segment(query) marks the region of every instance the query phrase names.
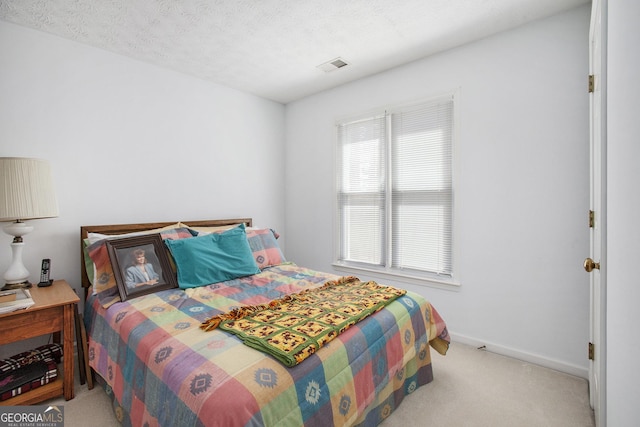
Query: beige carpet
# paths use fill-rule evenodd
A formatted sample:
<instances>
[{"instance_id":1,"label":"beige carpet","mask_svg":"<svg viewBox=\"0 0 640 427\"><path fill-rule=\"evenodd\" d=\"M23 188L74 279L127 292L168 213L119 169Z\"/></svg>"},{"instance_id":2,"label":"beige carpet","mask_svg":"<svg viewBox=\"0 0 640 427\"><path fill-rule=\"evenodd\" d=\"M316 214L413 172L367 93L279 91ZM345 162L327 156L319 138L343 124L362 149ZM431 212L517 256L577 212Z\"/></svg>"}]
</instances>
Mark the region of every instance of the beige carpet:
<instances>
[{"instance_id":1,"label":"beige carpet","mask_svg":"<svg viewBox=\"0 0 640 427\"><path fill-rule=\"evenodd\" d=\"M444 427L543 427L592 427L596 425L589 403L588 382L584 379L485 351L466 345L454 343L445 357L432 350L434 381L420 388L405 398L398 411L383 423L381 427L431 426Z\"/></svg>"},{"instance_id":2,"label":"beige carpet","mask_svg":"<svg viewBox=\"0 0 640 427\"><path fill-rule=\"evenodd\" d=\"M434 381L406 397L401 406L383 423L381 427L420 427L425 426L448 427L511 427L515 426L522 427L595 427L593 414L589 406L588 385L586 380L517 360L498 355L454 342L446 356L442 356L433 351ZM97 427L118 426L107 397L99 385L90 391L84 386L76 385L76 396L73 400L55 399L47 403L63 405L65 413L65 427L84 427L89 425Z\"/></svg>"}]
</instances>

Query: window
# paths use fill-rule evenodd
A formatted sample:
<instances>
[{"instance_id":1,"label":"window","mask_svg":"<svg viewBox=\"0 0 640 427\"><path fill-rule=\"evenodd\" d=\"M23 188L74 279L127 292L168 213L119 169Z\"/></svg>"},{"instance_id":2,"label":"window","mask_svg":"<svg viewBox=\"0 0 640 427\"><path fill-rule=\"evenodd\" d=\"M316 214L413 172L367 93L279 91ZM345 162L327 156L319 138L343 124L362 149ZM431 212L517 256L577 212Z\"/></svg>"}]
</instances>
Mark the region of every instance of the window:
<instances>
[{"instance_id":1,"label":"window","mask_svg":"<svg viewBox=\"0 0 640 427\"><path fill-rule=\"evenodd\" d=\"M452 237L453 203L452 172L453 117L454 97L450 95L424 103L386 111L361 119L338 123L337 178L337 191L338 245L337 264L345 266L358 267L395 274L452 277Z\"/></svg>"}]
</instances>

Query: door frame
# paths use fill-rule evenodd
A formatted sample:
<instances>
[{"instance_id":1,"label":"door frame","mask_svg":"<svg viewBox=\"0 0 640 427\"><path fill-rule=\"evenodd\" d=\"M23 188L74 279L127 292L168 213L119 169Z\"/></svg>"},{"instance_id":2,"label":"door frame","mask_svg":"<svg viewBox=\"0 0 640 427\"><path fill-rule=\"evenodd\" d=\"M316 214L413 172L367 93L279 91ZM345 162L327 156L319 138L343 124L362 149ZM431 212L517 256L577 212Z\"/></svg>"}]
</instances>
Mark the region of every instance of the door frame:
<instances>
[{"instance_id":1,"label":"door frame","mask_svg":"<svg viewBox=\"0 0 640 427\"><path fill-rule=\"evenodd\" d=\"M589 73L593 78L593 88L590 92L589 100L590 134L590 209L593 213L593 220L590 226L590 257L601 266L589 273L590 291L590 326L589 337L593 347L593 358L589 362L589 381L590 403L594 410L596 426L606 426L606 251L606 149L607 145L606 134L606 86L607 0L593 0L589 36Z\"/></svg>"}]
</instances>

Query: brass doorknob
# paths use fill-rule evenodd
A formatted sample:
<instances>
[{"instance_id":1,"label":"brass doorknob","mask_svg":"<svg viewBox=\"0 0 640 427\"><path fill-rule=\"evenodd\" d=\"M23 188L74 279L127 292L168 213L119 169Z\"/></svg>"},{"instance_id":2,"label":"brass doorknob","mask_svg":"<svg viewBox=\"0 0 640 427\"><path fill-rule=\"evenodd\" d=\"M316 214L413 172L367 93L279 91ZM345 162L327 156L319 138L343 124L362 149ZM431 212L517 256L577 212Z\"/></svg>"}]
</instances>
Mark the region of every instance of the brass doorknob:
<instances>
[{"instance_id":1,"label":"brass doorknob","mask_svg":"<svg viewBox=\"0 0 640 427\"><path fill-rule=\"evenodd\" d=\"M586 258L583 265L585 270L588 272L590 272L594 269L600 269L600 263L598 263L594 262L591 258Z\"/></svg>"}]
</instances>

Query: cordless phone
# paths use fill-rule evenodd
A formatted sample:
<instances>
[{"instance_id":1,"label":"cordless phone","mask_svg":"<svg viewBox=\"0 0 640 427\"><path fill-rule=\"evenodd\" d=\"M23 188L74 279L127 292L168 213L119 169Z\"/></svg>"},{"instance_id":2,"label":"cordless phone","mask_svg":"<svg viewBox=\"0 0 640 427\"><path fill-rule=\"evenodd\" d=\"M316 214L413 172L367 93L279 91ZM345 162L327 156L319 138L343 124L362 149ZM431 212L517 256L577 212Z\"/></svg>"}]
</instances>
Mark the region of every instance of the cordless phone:
<instances>
[{"instance_id":1,"label":"cordless phone","mask_svg":"<svg viewBox=\"0 0 640 427\"><path fill-rule=\"evenodd\" d=\"M38 287L46 287L50 286L53 282L54 281L50 279L50 266L51 262L50 259L43 259L42 262L40 281L38 284Z\"/></svg>"}]
</instances>

